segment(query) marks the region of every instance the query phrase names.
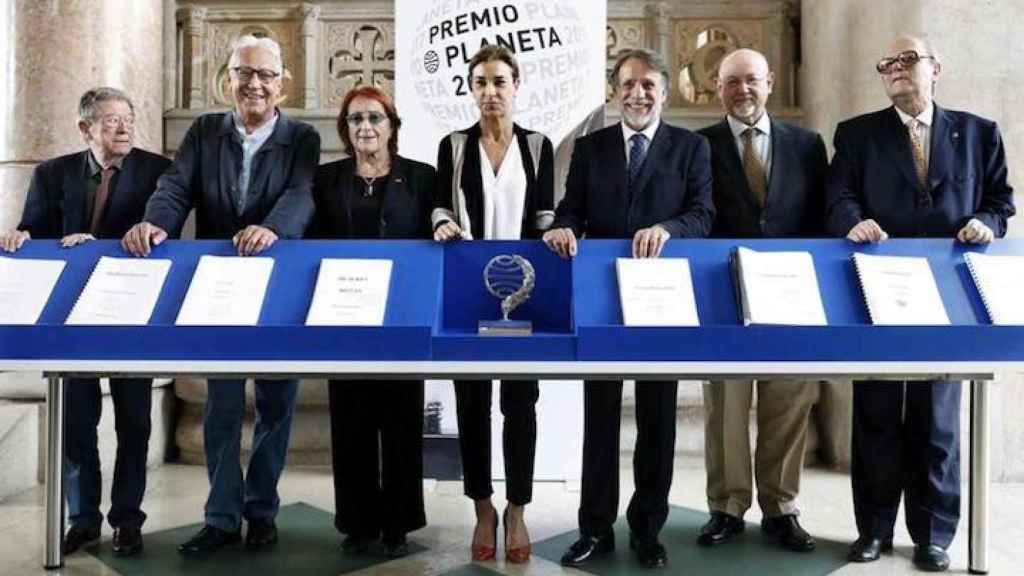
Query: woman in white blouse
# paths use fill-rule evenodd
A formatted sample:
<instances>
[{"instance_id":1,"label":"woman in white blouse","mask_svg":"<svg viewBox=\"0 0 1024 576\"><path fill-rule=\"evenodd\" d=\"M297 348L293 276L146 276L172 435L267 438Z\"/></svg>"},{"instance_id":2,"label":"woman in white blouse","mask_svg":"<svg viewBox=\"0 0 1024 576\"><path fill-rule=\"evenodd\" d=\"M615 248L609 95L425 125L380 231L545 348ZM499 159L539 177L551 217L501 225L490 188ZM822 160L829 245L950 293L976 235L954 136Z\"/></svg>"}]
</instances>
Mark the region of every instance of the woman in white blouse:
<instances>
[{"instance_id":1,"label":"woman in white blouse","mask_svg":"<svg viewBox=\"0 0 1024 576\"><path fill-rule=\"evenodd\" d=\"M472 95L480 111L480 121L467 129L451 133L441 141L438 154L438 186L432 218L435 240L472 239L514 240L540 237L553 220L554 167L552 142L542 134L526 130L513 122L514 101L520 82L518 62L507 48L489 45L482 48L469 62L469 79ZM514 563L527 562L531 551L529 537L524 520L524 507L531 500L536 439L535 405L539 394L537 381L505 381L501 382L500 403L504 418L503 447L508 505L503 515L506 561ZM465 494L475 501L477 521L471 549L474 562L494 559L496 552L498 514L491 500L491 381L455 381Z\"/></svg>"}]
</instances>

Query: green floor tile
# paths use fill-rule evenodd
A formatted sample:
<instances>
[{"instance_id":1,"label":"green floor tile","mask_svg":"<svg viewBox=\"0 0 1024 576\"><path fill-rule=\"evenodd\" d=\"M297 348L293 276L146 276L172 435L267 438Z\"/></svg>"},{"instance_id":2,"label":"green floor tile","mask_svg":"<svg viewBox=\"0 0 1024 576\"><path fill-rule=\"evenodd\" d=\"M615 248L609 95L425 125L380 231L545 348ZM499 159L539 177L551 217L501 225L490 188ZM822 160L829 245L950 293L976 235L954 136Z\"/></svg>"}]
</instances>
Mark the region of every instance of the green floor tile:
<instances>
[{"instance_id":1,"label":"green floor tile","mask_svg":"<svg viewBox=\"0 0 1024 576\"><path fill-rule=\"evenodd\" d=\"M444 573L440 576L499 576L503 573L474 564L468 564Z\"/></svg>"},{"instance_id":2,"label":"green floor tile","mask_svg":"<svg viewBox=\"0 0 1024 576\"><path fill-rule=\"evenodd\" d=\"M818 576L831 573L846 564L845 556L848 544L817 539L817 549L810 553L798 553L784 550L762 536L759 526L748 523L746 532L732 542L713 548L698 547L696 540L700 527L708 520L707 512L672 506L669 517L660 537L669 554L669 570L693 574L713 574L717 576L746 576L753 574L800 576ZM650 571L641 567L628 547L628 528L624 518L615 524L616 549L615 553L593 559L583 567L583 571L600 576L651 575ZM536 555L557 563L565 551L579 536L575 530L534 544L533 549Z\"/></svg>"},{"instance_id":3,"label":"green floor tile","mask_svg":"<svg viewBox=\"0 0 1024 576\"><path fill-rule=\"evenodd\" d=\"M279 529L279 542L269 549L249 553L243 545L229 546L203 559L185 558L178 554L177 546L192 536L202 525L196 524L144 534L145 549L141 556L124 559L111 554L109 539L86 550L117 573L127 576L141 575L150 576L195 575L212 576L248 576L281 574L322 575L338 575L366 568L389 560L379 544L366 555L351 557L342 554L339 547L341 537L334 527L333 514L303 503L296 503L281 508L276 521ZM420 552L426 549L410 540L410 553Z\"/></svg>"}]
</instances>

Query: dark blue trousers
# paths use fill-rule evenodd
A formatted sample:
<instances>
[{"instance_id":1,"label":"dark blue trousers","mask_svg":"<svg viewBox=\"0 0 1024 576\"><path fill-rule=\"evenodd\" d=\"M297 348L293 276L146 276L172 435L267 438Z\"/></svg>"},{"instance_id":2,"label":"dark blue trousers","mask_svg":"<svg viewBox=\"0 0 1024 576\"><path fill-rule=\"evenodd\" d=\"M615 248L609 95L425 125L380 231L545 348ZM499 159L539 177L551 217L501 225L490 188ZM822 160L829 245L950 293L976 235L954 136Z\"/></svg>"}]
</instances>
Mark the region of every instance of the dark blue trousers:
<instances>
[{"instance_id":1,"label":"dark blue trousers","mask_svg":"<svg viewBox=\"0 0 1024 576\"><path fill-rule=\"evenodd\" d=\"M953 539L960 516L960 417L961 383L957 381L912 382L885 382L866 381L854 383L853 407L852 482L857 529L861 537L892 538L899 502L903 495L907 528L915 544L948 547Z\"/></svg>"},{"instance_id":2,"label":"dark blue trousers","mask_svg":"<svg viewBox=\"0 0 1024 576\"><path fill-rule=\"evenodd\" d=\"M112 527L127 526L141 527L146 518L141 509L146 483L146 462L151 425L150 416L153 382L149 379L111 379L110 386L114 409L117 448L108 521ZM100 508L102 484L98 446L97 429L102 409L102 396L98 379L69 379L65 381L66 399L66 431L65 474L70 525L75 526L101 525L103 518Z\"/></svg>"},{"instance_id":3,"label":"dark blue trousers","mask_svg":"<svg viewBox=\"0 0 1024 576\"><path fill-rule=\"evenodd\" d=\"M232 532L240 529L242 518L251 519L275 518L279 508L277 483L284 468L298 386L298 380L255 380L255 401L256 415L251 454L244 480L240 462L241 434L243 417L245 412L245 380L209 380L207 401L204 410L204 445L210 485L210 491L205 508L205 524Z\"/></svg>"}]
</instances>

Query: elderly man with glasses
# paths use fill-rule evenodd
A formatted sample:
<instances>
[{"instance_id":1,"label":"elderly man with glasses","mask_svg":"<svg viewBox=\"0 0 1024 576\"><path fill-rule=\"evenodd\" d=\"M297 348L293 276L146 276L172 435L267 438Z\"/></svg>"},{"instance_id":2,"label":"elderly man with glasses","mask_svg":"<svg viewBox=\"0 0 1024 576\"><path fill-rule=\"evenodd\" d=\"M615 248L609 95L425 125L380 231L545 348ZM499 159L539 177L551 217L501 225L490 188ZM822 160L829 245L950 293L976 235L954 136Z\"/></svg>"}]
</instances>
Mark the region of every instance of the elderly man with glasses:
<instances>
[{"instance_id":1,"label":"elderly man with glasses","mask_svg":"<svg viewBox=\"0 0 1024 576\"><path fill-rule=\"evenodd\" d=\"M876 67L893 106L843 122L835 131L835 153L827 183L827 227L832 234L857 242L880 242L889 237L949 237L963 243L983 244L1005 235L1008 218L1015 214L1002 141L996 123L968 113L941 108L933 102L935 84L942 69L940 59L928 42L917 37L896 38ZM852 480L858 539L848 551L851 562L877 561L880 552L891 550L896 516L902 493L908 530L915 545L914 562L922 571L945 571L950 564L946 549L954 538L960 512L960 382L936 381L909 383L855 382L854 389Z\"/></svg>"},{"instance_id":2,"label":"elderly man with glasses","mask_svg":"<svg viewBox=\"0 0 1024 576\"><path fill-rule=\"evenodd\" d=\"M299 238L313 217L312 183L319 159L320 137L313 127L290 118L277 108L282 88L282 60L279 46L272 39L243 36L237 41L229 61L230 91L235 103L233 111L203 115L194 122L181 145L172 168L160 179L142 220L123 237L124 248L138 256L148 256L152 246L179 235L189 211L195 206L197 238L231 238L240 256L256 255L269 248L278 238ZM245 379L209 381L204 417L204 446L211 489L206 503L204 528L178 548L183 555L199 556L240 541L242 517L247 520L246 546L254 550L277 542L275 519L280 504L276 486L284 467L298 384L296 380L255 381L256 421L248 470L244 480L239 462L242 420L245 409Z\"/></svg>"},{"instance_id":3,"label":"elderly man with glasses","mask_svg":"<svg viewBox=\"0 0 1024 576\"><path fill-rule=\"evenodd\" d=\"M79 131L88 149L43 162L35 169L20 224L16 229L0 234L0 249L13 253L31 239L60 238L62 246L71 247L96 238L119 238L141 217L147 201L170 161L162 156L134 147L135 128L134 107L128 95L116 88L100 87L86 91L79 100ZM117 448L108 521L114 529L112 547L115 555L128 556L142 551L141 527L147 516L140 510L146 483L146 463L150 431L151 379L111 379L110 390L114 410ZM70 526L62 545L66 555L99 538L103 516L100 510L102 482L98 446L97 428L102 410L102 395L98 378L71 379L67 391L67 496Z\"/></svg>"}]
</instances>

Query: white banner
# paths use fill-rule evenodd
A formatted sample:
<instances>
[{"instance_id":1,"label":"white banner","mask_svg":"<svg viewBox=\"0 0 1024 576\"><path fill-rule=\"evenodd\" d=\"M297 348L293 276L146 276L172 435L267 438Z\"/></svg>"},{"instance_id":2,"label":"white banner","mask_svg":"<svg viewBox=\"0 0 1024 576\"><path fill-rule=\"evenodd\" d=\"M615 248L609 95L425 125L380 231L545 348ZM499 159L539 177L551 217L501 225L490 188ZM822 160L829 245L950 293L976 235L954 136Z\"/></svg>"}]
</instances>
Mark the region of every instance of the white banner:
<instances>
[{"instance_id":1,"label":"white banner","mask_svg":"<svg viewBox=\"0 0 1024 576\"><path fill-rule=\"evenodd\" d=\"M557 147L605 101L606 27L607 3L590 0L395 0L396 37L396 62L395 85L396 103L403 122L398 145L403 156L434 164L438 142L449 132L469 127L479 119L478 111L470 93L467 78L469 60L484 43L505 45L515 53L520 66L521 82L514 112L514 120L522 126L546 134Z\"/></svg>"}]
</instances>

